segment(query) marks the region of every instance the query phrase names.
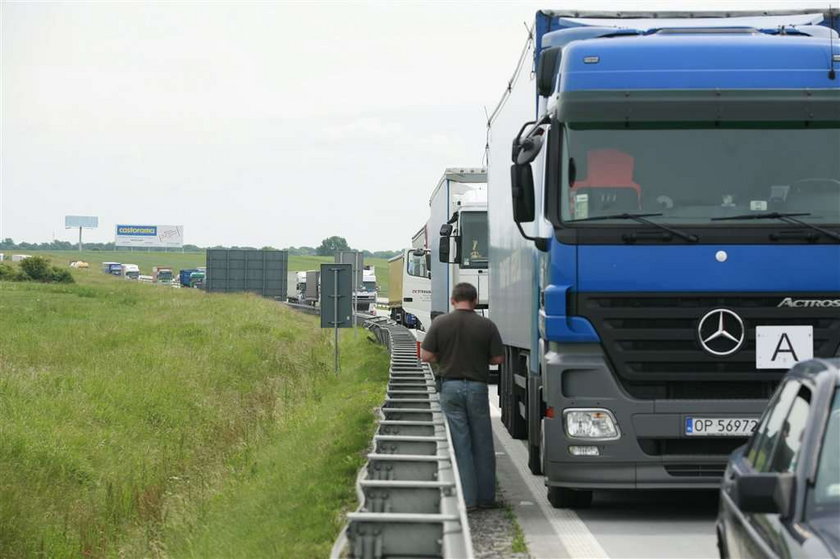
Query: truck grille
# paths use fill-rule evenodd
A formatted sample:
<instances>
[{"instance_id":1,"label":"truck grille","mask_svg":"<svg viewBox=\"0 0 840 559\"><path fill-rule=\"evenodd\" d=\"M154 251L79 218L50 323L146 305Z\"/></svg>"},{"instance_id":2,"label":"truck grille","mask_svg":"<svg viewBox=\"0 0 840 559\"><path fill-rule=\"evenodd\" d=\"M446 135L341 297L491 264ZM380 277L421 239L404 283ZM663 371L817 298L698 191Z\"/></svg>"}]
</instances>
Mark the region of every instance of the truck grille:
<instances>
[{"instance_id":1,"label":"truck grille","mask_svg":"<svg viewBox=\"0 0 840 559\"><path fill-rule=\"evenodd\" d=\"M833 357L840 346L840 310L836 308L778 308L778 304L792 293L747 295L711 294L645 294L588 293L576 295L574 314L588 318L600 336L606 353L626 390L634 397L645 399L669 398L676 399L769 398L785 370L755 371L755 325L811 325L814 330L814 357ZM700 319L708 312L720 308L728 309L740 315L746 329L745 342L737 352L724 358L707 353L699 343L697 330ZM796 294L797 299L838 299L838 294Z\"/></svg>"}]
</instances>

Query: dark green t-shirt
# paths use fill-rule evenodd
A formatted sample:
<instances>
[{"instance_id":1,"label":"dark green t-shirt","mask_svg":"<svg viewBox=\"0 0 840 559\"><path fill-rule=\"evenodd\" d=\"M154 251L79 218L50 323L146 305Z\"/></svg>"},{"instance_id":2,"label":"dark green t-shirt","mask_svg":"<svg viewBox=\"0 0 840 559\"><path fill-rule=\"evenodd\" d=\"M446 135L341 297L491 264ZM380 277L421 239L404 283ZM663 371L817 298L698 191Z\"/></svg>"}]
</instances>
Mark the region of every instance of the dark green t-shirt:
<instances>
[{"instance_id":1,"label":"dark green t-shirt","mask_svg":"<svg viewBox=\"0 0 840 559\"><path fill-rule=\"evenodd\" d=\"M440 376L444 378L459 378L487 382L489 378L489 361L491 357L503 356L504 352L502 341L498 329L492 321L477 314L471 310L454 310L447 314L439 316L433 321L422 343L422 349L437 354Z\"/></svg>"}]
</instances>

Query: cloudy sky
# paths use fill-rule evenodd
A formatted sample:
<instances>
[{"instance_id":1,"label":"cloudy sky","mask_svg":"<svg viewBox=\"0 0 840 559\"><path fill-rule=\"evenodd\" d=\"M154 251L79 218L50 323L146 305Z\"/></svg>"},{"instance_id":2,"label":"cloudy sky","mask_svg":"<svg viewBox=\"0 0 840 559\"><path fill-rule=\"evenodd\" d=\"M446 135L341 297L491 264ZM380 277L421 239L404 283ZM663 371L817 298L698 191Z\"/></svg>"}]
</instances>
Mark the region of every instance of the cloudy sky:
<instances>
[{"instance_id":1,"label":"cloudy sky","mask_svg":"<svg viewBox=\"0 0 840 559\"><path fill-rule=\"evenodd\" d=\"M64 230L64 215L98 215L101 227L85 234L85 241L113 241L115 223L185 225L185 242L199 245L316 246L327 236L343 235L353 247L373 250L402 248L428 218L428 197L445 167L482 165L485 113L497 103L526 38L526 26L537 8L625 9L750 9L828 7L826 0L776 2L746 0L677 2L601 1L525 2L0 2L0 237L23 241L75 240L77 232Z\"/></svg>"}]
</instances>

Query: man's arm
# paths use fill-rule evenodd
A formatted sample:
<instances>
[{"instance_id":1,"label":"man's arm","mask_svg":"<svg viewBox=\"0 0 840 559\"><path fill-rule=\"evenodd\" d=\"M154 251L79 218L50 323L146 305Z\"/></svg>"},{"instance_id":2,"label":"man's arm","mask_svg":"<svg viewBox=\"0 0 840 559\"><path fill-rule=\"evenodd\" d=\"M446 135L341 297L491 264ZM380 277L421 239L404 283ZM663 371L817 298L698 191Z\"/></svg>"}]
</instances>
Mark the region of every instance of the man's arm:
<instances>
[{"instance_id":1,"label":"man's arm","mask_svg":"<svg viewBox=\"0 0 840 559\"><path fill-rule=\"evenodd\" d=\"M489 363L492 365L500 365L504 363L504 348L500 334L494 323L490 322L491 326L490 355Z\"/></svg>"},{"instance_id":2,"label":"man's arm","mask_svg":"<svg viewBox=\"0 0 840 559\"><path fill-rule=\"evenodd\" d=\"M438 358L437 354L422 348L421 347L420 354L420 359L424 362L433 363L437 362L437 358Z\"/></svg>"},{"instance_id":3,"label":"man's arm","mask_svg":"<svg viewBox=\"0 0 840 559\"><path fill-rule=\"evenodd\" d=\"M439 349L437 342L437 331L435 323L433 322L425 336L421 345L420 352L420 358L422 362L434 363L438 361L438 353Z\"/></svg>"}]
</instances>

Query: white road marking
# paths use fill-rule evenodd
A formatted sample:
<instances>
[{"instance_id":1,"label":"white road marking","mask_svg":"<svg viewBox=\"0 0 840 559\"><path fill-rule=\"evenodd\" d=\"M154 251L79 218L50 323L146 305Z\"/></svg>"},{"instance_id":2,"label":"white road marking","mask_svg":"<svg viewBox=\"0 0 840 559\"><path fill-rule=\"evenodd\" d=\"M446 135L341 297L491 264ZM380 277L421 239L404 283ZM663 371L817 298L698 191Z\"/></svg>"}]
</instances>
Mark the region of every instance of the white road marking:
<instances>
[{"instance_id":1,"label":"white road marking","mask_svg":"<svg viewBox=\"0 0 840 559\"><path fill-rule=\"evenodd\" d=\"M575 512L569 509L556 509L547 501L543 477L531 475L527 465L527 448L519 441L512 439L501 422L501 412L495 402L495 396L490 396L490 412L494 431L504 449L516 466L530 492L534 502L539 508L555 532L554 536L559 540L573 558L604 559L610 557ZM537 545L532 548L528 533L523 526L524 535L532 557L539 559Z\"/></svg>"}]
</instances>

